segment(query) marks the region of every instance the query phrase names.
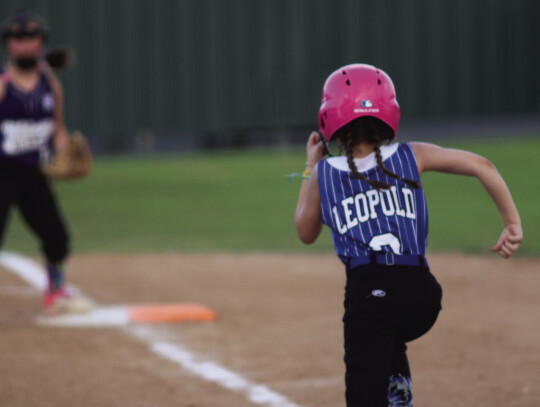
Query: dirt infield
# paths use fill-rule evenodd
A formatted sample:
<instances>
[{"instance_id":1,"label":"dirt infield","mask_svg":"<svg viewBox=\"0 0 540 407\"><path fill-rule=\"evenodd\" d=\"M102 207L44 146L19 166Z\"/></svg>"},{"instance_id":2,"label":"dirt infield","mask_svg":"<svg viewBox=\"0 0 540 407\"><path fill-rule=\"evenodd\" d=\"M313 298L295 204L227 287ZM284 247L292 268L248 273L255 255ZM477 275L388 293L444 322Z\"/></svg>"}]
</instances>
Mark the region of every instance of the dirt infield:
<instances>
[{"instance_id":1,"label":"dirt infield","mask_svg":"<svg viewBox=\"0 0 540 407\"><path fill-rule=\"evenodd\" d=\"M308 407L344 406L342 347L342 299L345 280L342 267L334 256L228 254L106 255L74 256L69 263L70 280L101 305L196 301L211 306L220 315L217 322L152 325L155 334L187 349L197 358L218 363L254 383L266 386L299 406ZM443 287L443 310L435 327L425 336L409 345L415 406L454 407L458 406L531 407L540 405L540 324L538 318L540 307L540 259L518 259L507 261L494 257L473 257L458 255L430 255L429 260L433 271ZM48 328L35 326L33 319L40 307L41 294L4 269L0 270L0 405L12 407L33 406L181 406L185 407L224 406L244 407L257 405L242 394L206 381L175 364L159 357L126 328Z\"/></svg>"}]
</instances>

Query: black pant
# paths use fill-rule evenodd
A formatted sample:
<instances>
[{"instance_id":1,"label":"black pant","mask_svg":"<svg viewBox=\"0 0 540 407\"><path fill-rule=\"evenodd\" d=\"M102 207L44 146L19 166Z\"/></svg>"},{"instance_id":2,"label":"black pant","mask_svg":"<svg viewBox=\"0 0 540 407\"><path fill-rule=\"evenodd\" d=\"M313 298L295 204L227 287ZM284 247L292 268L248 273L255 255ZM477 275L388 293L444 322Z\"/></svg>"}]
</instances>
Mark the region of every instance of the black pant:
<instances>
[{"instance_id":1,"label":"black pant","mask_svg":"<svg viewBox=\"0 0 540 407\"><path fill-rule=\"evenodd\" d=\"M433 326L441 308L442 289L428 268L405 266L370 265L347 269L347 282L345 296L344 330L346 375L346 398L348 407L388 407L388 391L391 376L410 377L410 373L405 343L423 335Z\"/></svg>"},{"instance_id":2,"label":"black pant","mask_svg":"<svg viewBox=\"0 0 540 407\"><path fill-rule=\"evenodd\" d=\"M47 260L51 262L63 261L68 253L68 234L62 218L47 180L38 168L12 165L0 162L0 245L2 241L10 209L12 205L18 206L23 218L27 224L40 239L42 250Z\"/></svg>"}]
</instances>

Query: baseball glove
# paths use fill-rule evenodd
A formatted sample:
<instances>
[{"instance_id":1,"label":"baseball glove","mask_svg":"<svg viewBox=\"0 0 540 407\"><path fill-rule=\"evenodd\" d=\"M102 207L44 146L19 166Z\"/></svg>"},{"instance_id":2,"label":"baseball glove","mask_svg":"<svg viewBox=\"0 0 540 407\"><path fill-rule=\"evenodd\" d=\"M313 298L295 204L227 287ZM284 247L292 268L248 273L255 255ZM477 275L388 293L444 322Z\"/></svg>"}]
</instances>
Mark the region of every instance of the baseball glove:
<instances>
[{"instance_id":1,"label":"baseball glove","mask_svg":"<svg viewBox=\"0 0 540 407\"><path fill-rule=\"evenodd\" d=\"M42 167L43 173L55 179L66 180L70 180L83 178L89 174L93 164L93 160L91 151L85 138L81 133L77 131L70 137L69 144L54 157L49 164Z\"/></svg>"}]
</instances>

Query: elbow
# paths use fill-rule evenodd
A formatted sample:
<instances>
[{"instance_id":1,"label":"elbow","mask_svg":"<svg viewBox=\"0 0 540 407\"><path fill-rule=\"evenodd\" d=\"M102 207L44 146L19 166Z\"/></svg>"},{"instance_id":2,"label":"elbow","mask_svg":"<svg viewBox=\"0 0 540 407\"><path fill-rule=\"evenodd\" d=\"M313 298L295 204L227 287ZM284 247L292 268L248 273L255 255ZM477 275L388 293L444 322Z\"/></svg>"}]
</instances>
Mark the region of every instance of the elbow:
<instances>
[{"instance_id":1,"label":"elbow","mask_svg":"<svg viewBox=\"0 0 540 407\"><path fill-rule=\"evenodd\" d=\"M489 160L487 158L481 157L480 164L480 166L484 169L488 170L492 170L495 169L495 165Z\"/></svg>"},{"instance_id":2,"label":"elbow","mask_svg":"<svg viewBox=\"0 0 540 407\"><path fill-rule=\"evenodd\" d=\"M472 162L473 164L472 171L471 169L470 175L475 175L473 176L481 177L494 171L496 171L496 168L492 162L486 158L479 156L478 155L477 159Z\"/></svg>"},{"instance_id":3,"label":"elbow","mask_svg":"<svg viewBox=\"0 0 540 407\"><path fill-rule=\"evenodd\" d=\"M296 228L298 237L301 242L307 245L314 243L317 239L319 234L314 228L302 221L297 219L295 223Z\"/></svg>"},{"instance_id":4,"label":"elbow","mask_svg":"<svg viewBox=\"0 0 540 407\"><path fill-rule=\"evenodd\" d=\"M317 239L318 235L311 234L307 233L302 233L299 229L298 232L298 236L301 242L307 245L313 244Z\"/></svg>"}]
</instances>

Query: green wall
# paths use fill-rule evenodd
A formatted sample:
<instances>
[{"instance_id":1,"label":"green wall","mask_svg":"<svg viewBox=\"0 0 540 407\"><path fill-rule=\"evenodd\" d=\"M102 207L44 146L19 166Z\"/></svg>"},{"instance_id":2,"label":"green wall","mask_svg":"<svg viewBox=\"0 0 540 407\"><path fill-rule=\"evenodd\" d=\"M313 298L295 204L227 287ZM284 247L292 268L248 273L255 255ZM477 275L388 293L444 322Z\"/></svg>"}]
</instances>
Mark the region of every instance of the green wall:
<instances>
[{"instance_id":1,"label":"green wall","mask_svg":"<svg viewBox=\"0 0 540 407\"><path fill-rule=\"evenodd\" d=\"M170 135L201 131L230 131L256 129L301 127L315 124L322 85L328 74L341 65L353 62L372 63L387 71L394 80L404 114L410 118L536 113L540 111L539 71L540 65L538 18L540 14L540 2L536 0L388 0L366 1L335 0L69 0L1 0L0 15L4 17L12 13L21 3L43 15L48 21L52 32L50 45L69 44L75 47L78 59L75 69L62 75L66 93L68 124L88 133L119 140L142 129Z\"/></svg>"}]
</instances>

